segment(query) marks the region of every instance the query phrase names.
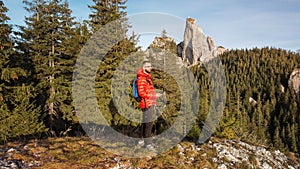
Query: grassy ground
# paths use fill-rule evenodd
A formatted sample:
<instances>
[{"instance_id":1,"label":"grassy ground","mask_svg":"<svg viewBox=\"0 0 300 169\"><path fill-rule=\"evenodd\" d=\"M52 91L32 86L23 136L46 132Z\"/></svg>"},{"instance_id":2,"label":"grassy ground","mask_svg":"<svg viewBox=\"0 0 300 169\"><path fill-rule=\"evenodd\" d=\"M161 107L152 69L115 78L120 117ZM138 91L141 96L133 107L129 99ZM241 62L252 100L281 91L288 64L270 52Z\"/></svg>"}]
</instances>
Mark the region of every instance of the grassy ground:
<instances>
[{"instance_id":1,"label":"grassy ground","mask_svg":"<svg viewBox=\"0 0 300 169\"><path fill-rule=\"evenodd\" d=\"M181 145L185 150L184 154L180 153L180 149L176 146L170 150L162 154L155 156L143 158L129 158L118 156L104 150L98 145L93 142L88 138L75 138L68 137L64 138L52 138L41 140L32 140L25 143L13 142L0 146L0 157L3 157L8 160L15 160L22 161L26 164L33 165L29 168L51 168L55 169L68 168L72 169L95 168L103 169L108 168L163 168L196 168L194 167L203 168L216 168L218 164L214 164L211 159L216 156L214 148L209 151L209 148L202 147L197 151L193 151L195 148L193 143L187 142L182 142ZM9 153L7 151L12 148L16 150L16 151Z\"/></svg>"}]
</instances>

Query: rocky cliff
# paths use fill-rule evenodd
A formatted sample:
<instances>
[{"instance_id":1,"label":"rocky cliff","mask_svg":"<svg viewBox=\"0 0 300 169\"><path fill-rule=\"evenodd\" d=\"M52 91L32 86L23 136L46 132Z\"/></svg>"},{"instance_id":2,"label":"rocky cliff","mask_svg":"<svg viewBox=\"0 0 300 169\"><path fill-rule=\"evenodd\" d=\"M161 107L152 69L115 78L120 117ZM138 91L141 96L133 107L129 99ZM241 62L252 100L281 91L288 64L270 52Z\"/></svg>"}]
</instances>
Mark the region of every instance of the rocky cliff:
<instances>
[{"instance_id":1,"label":"rocky cliff","mask_svg":"<svg viewBox=\"0 0 300 169\"><path fill-rule=\"evenodd\" d=\"M220 54L227 51L227 49L221 46L220 47L216 47L214 42L211 37L205 35L201 27L197 25L196 20L191 18L187 18L186 21L186 26L184 34L184 38L183 42L179 43L178 46L178 52L179 56L181 56L184 63L188 65L193 65L198 63L199 61L204 62L208 61L213 58Z\"/></svg>"},{"instance_id":2,"label":"rocky cliff","mask_svg":"<svg viewBox=\"0 0 300 169\"><path fill-rule=\"evenodd\" d=\"M289 86L293 88L298 95L300 94L300 69L296 69L291 73L289 81Z\"/></svg>"},{"instance_id":3,"label":"rocky cliff","mask_svg":"<svg viewBox=\"0 0 300 169\"><path fill-rule=\"evenodd\" d=\"M156 48L162 49L161 53L165 50L169 50L176 53L179 57L179 61L176 62L181 66L183 65L187 66L194 65L200 62L205 62L211 59L228 51L228 49L222 46L216 47L214 41L210 36L206 36L203 31L201 27L197 25L196 20L191 18L186 18L186 26L184 34L183 41L176 45L174 39L167 37L155 37L154 41L150 45L145 52L147 57L148 57L151 52L151 49ZM175 52L173 44L175 44Z\"/></svg>"}]
</instances>

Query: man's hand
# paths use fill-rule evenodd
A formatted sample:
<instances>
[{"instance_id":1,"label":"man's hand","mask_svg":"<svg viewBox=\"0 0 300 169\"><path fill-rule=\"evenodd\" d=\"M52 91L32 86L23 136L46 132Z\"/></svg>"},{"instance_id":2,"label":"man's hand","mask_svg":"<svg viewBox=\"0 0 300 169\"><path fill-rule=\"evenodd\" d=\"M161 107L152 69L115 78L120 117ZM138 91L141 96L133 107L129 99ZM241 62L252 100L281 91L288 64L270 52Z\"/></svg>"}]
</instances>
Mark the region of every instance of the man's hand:
<instances>
[{"instance_id":1,"label":"man's hand","mask_svg":"<svg viewBox=\"0 0 300 169\"><path fill-rule=\"evenodd\" d=\"M162 96L162 94L160 93L156 93L156 98L158 98Z\"/></svg>"}]
</instances>

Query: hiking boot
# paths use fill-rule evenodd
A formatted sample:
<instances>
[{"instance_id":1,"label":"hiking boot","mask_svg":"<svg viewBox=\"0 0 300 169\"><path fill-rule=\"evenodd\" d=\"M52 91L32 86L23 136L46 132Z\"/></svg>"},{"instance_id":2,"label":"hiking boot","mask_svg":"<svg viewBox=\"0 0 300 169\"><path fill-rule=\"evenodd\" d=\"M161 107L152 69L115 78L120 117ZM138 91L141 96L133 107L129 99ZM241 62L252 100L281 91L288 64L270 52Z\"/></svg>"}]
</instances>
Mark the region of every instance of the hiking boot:
<instances>
[{"instance_id":1,"label":"hiking boot","mask_svg":"<svg viewBox=\"0 0 300 169\"><path fill-rule=\"evenodd\" d=\"M138 143L139 146L144 146L144 140L139 140Z\"/></svg>"},{"instance_id":2,"label":"hiking boot","mask_svg":"<svg viewBox=\"0 0 300 169\"><path fill-rule=\"evenodd\" d=\"M146 146L147 149L152 152L156 153L157 152L154 146L150 144Z\"/></svg>"}]
</instances>

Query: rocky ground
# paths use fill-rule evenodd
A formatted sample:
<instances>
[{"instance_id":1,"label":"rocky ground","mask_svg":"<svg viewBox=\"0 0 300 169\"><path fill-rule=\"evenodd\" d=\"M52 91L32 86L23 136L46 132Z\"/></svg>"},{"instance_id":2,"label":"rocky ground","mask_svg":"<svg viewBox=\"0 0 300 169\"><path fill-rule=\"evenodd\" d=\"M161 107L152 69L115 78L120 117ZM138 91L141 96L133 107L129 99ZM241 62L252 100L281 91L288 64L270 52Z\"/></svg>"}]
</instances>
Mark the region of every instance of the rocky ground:
<instances>
[{"instance_id":1,"label":"rocky ground","mask_svg":"<svg viewBox=\"0 0 300 169\"><path fill-rule=\"evenodd\" d=\"M300 168L299 161L293 153L284 154L278 150L271 150L261 146L255 146L241 141L212 138L208 143L198 146L190 142L182 142L170 150L160 155L144 158L127 158L115 155L104 150L87 138L53 138L42 140L32 140L25 143L10 143L0 146L0 169L21 168L77 168L75 169L86 168L126 169L151 168L213 168L225 169L228 168L259 168L266 169L279 168L296 169Z\"/></svg>"}]
</instances>

